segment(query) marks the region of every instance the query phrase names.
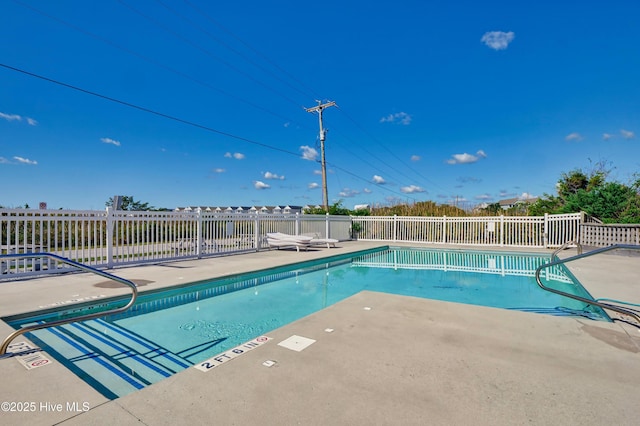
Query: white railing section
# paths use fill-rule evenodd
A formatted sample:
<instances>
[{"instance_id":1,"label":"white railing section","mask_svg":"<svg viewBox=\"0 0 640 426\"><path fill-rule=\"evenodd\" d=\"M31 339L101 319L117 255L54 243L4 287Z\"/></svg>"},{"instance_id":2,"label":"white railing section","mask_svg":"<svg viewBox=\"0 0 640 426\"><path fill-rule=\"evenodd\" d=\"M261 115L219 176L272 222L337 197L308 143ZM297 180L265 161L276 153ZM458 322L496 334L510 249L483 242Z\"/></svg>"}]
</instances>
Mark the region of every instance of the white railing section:
<instances>
[{"instance_id":1,"label":"white railing section","mask_svg":"<svg viewBox=\"0 0 640 426\"><path fill-rule=\"evenodd\" d=\"M0 254L39 252L52 253L90 266L111 268L119 266L175 260L190 259L260 250L266 248L265 235L269 232L279 232L298 235L311 234L343 241L353 238L387 243L400 242L491 247L555 248L568 241L577 241L581 233L582 214L548 215L537 217L515 217L505 216L483 217L390 217L244 213L195 211L183 212L115 211L109 208L103 211L36 210L26 209L0 209ZM0 280L65 270L66 266L54 264L45 259L0 260Z\"/></svg>"},{"instance_id":2,"label":"white railing section","mask_svg":"<svg viewBox=\"0 0 640 426\"><path fill-rule=\"evenodd\" d=\"M577 240L582 214L549 215L534 217L515 217L507 216L485 217L392 217L352 217L355 229L359 229L356 234L358 239L370 241L384 241L435 244L521 247L544 248L558 247L567 241Z\"/></svg>"},{"instance_id":3,"label":"white railing section","mask_svg":"<svg viewBox=\"0 0 640 426\"><path fill-rule=\"evenodd\" d=\"M569 214L551 215L545 214L545 232L547 240L545 243L545 247L557 248L570 241L579 241L580 230L580 226L584 221L585 213L573 213Z\"/></svg>"},{"instance_id":4,"label":"white railing section","mask_svg":"<svg viewBox=\"0 0 640 426\"><path fill-rule=\"evenodd\" d=\"M90 266L112 268L118 266L220 255L260 250L265 247L264 239L266 232L280 232L294 234L309 232L328 238L346 240L350 238L351 219L347 216L240 213L218 213L201 211L183 212L115 211L109 208L105 211L71 211L16 209L0 209L0 254L10 254L36 252L52 253ZM0 260L0 279L56 272L69 268L38 258Z\"/></svg>"},{"instance_id":5,"label":"white railing section","mask_svg":"<svg viewBox=\"0 0 640 426\"><path fill-rule=\"evenodd\" d=\"M607 224L585 223L580 225L580 240L581 244L586 246L605 247L617 244L640 245L640 224Z\"/></svg>"},{"instance_id":6,"label":"white railing section","mask_svg":"<svg viewBox=\"0 0 640 426\"><path fill-rule=\"evenodd\" d=\"M106 212L88 211L57 211L24 209L18 210L8 210L0 209L0 254L11 254L35 252L47 252L85 264L92 265L99 265L103 263L104 250L107 246L107 231ZM57 264L46 258L15 260L0 264L0 274L37 272L46 269L50 270L58 268L68 269L67 265Z\"/></svg>"}]
</instances>

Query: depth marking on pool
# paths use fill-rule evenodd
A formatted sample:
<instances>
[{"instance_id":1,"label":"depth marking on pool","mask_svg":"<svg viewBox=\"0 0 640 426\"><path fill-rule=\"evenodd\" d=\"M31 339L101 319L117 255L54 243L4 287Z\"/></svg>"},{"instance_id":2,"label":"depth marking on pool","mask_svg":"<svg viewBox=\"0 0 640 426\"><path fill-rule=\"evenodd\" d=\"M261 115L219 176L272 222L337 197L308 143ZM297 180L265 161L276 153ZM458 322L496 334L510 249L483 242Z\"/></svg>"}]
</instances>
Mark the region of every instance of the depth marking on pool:
<instances>
[{"instance_id":1,"label":"depth marking on pool","mask_svg":"<svg viewBox=\"0 0 640 426\"><path fill-rule=\"evenodd\" d=\"M56 302L45 305L43 305L37 306L40 308L44 308L60 306L69 304L73 304L85 301L98 299L100 298L107 297L104 295L99 295L95 296L79 297L76 298L64 301Z\"/></svg>"},{"instance_id":2,"label":"depth marking on pool","mask_svg":"<svg viewBox=\"0 0 640 426\"><path fill-rule=\"evenodd\" d=\"M14 351L20 353L14 356L18 361L21 364L28 370L35 368L41 367L46 365L50 365L51 361L44 353L40 352L40 348L36 348L25 342L17 342L8 346L8 351ZM22 354L19 352L25 352Z\"/></svg>"},{"instance_id":3,"label":"depth marking on pool","mask_svg":"<svg viewBox=\"0 0 640 426\"><path fill-rule=\"evenodd\" d=\"M206 372L249 351L254 349L272 339L272 338L265 336L261 336L242 344L234 348L213 357L194 366L195 368Z\"/></svg>"}]
</instances>

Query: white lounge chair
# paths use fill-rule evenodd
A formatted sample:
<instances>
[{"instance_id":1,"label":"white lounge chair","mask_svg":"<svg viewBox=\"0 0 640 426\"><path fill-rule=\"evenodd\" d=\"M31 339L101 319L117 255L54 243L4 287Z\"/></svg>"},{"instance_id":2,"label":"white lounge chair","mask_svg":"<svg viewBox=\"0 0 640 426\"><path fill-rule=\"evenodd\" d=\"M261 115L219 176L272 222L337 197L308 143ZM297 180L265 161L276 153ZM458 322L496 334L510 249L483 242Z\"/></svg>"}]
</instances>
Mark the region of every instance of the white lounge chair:
<instances>
[{"instance_id":1,"label":"white lounge chair","mask_svg":"<svg viewBox=\"0 0 640 426\"><path fill-rule=\"evenodd\" d=\"M267 241L269 248L274 247L278 248L283 247L295 247L298 252L302 246L306 251L311 244L312 237L306 236L301 236L286 234L277 232L275 233L266 233Z\"/></svg>"},{"instance_id":2,"label":"white lounge chair","mask_svg":"<svg viewBox=\"0 0 640 426\"><path fill-rule=\"evenodd\" d=\"M318 233L306 233L301 235L306 236L308 236L312 238L310 242L310 245L315 246L322 246L326 245L328 249L329 248L334 247L335 249L335 244L339 242L339 240L330 238L322 238L320 234Z\"/></svg>"}]
</instances>

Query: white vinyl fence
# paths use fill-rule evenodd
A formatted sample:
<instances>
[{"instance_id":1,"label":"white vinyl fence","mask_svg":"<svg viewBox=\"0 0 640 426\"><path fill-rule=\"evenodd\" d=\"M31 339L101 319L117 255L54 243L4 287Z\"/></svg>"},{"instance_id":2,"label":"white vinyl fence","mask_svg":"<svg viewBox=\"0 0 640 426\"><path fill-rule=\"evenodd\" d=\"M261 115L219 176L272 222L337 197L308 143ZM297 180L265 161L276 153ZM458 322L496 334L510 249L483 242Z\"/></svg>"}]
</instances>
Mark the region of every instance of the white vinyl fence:
<instances>
[{"instance_id":1,"label":"white vinyl fence","mask_svg":"<svg viewBox=\"0 0 640 426\"><path fill-rule=\"evenodd\" d=\"M357 238L365 241L405 242L435 244L548 248L558 247L567 242L578 240L582 213L574 214L552 215L529 217L513 217L509 216L483 217L402 217L395 216L385 217L353 217L354 228L357 232Z\"/></svg>"},{"instance_id":2,"label":"white vinyl fence","mask_svg":"<svg viewBox=\"0 0 640 426\"><path fill-rule=\"evenodd\" d=\"M580 242L585 246L606 247L615 244L619 244L640 245L640 224L607 224L585 223L580 225Z\"/></svg>"},{"instance_id":3,"label":"white vinyl fence","mask_svg":"<svg viewBox=\"0 0 640 426\"><path fill-rule=\"evenodd\" d=\"M280 232L299 235L312 234L343 241L352 238L389 243L400 242L513 247L558 247L568 241L577 241L582 214L548 215L541 217L356 217L321 215L238 213L221 213L201 211L178 212L116 211L109 208L104 211L35 210L29 209L0 209L0 255L48 252L94 267L104 268L242 253L266 248L265 238L266 232ZM19 259L0 258L0 280L67 271L69 267L48 259L36 258Z\"/></svg>"},{"instance_id":4,"label":"white vinyl fence","mask_svg":"<svg viewBox=\"0 0 640 426\"><path fill-rule=\"evenodd\" d=\"M225 255L259 250L266 247L265 238L266 232L280 232L292 234L314 234L323 238L350 239L351 218L346 216L282 214L187 212L116 211L109 208L105 211L70 211L58 210L0 209L0 254L49 252L90 266L112 268L118 266ZM48 259L35 258L21 259L0 258L0 279L67 271L69 267Z\"/></svg>"}]
</instances>

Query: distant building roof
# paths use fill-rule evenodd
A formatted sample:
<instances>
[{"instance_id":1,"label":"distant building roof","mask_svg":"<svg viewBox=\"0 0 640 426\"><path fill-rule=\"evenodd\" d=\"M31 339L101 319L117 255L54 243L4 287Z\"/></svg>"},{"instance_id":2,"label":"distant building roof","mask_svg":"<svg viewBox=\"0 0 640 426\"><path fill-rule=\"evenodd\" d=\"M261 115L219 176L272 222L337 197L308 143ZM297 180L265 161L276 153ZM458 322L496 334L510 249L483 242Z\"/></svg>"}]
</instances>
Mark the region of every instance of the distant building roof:
<instances>
[{"instance_id":1,"label":"distant building roof","mask_svg":"<svg viewBox=\"0 0 640 426\"><path fill-rule=\"evenodd\" d=\"M529 204L533 203L537 201L538 197L532 197L530 198L514 198L504 199L499 201L499 205L505 210L509 208L513 207L518 204Z\"/></svg>"},{"instance_id":2,"label":"distant building roof","mask_svg":"<svg viewBox=\"0 0 640 426\"><path fill-rule=\"evenodd\" d=\"M177 212L184 211L182 212L199 211L215 212L238 213L300 213L304 210L302 206L295 206L285 205L284 207L280 206L205 206L195 206L177 207L173 210Z\"/></svg>"},{"instance_id":3,"label":"distant building roof","mask_svg":"<svg viewBox=\"0 0 640 426\"><path fill-rule=\"evenodd\" d=\"M504 199L499 201L500 206L510 206L508 207L515 205L515 203L519 201L519 198L511 198L507 199Z\"/></svg>"}]
</instances>

